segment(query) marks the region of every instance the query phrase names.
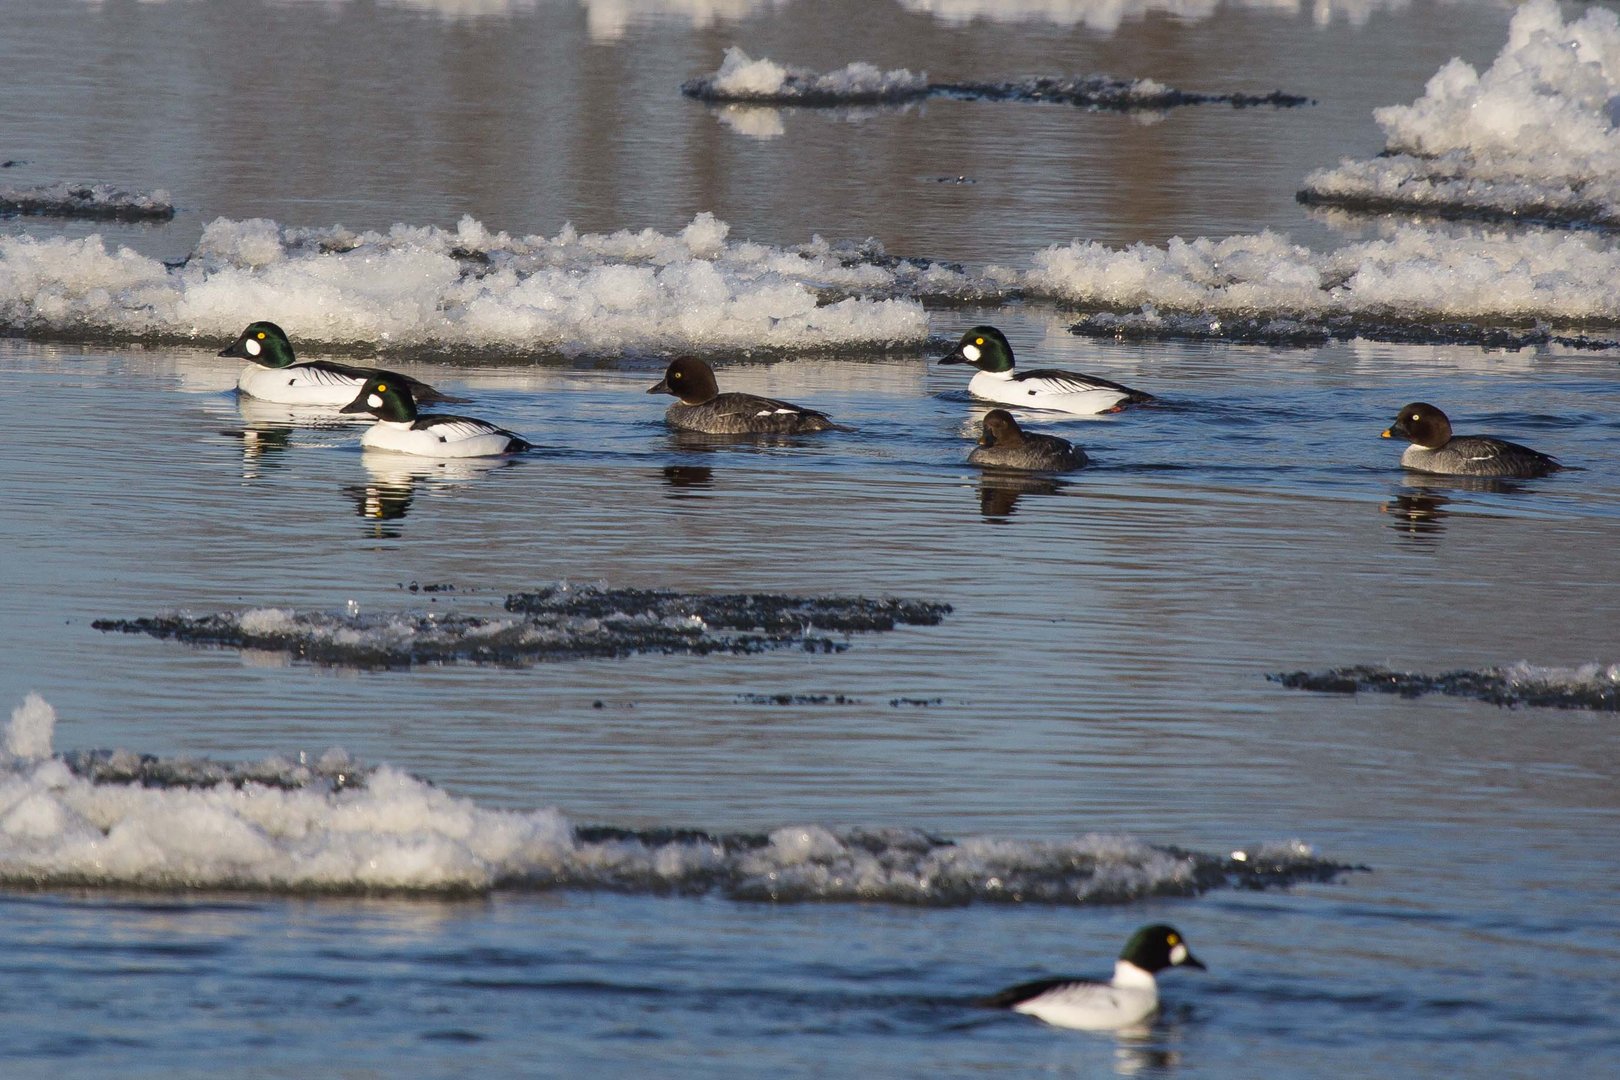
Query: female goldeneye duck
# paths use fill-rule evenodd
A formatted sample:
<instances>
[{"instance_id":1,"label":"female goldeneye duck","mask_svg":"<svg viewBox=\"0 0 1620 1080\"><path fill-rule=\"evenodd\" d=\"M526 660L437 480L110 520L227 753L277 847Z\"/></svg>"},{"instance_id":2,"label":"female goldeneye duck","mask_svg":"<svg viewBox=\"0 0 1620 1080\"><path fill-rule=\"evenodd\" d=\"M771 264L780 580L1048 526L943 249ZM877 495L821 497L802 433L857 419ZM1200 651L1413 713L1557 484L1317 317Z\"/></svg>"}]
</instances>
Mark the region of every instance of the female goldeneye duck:
<instances>
[{"instance_id":1,"label":"female goldeneye duck","mask_svg":"<svg viewBox=\"0 0 1620 1080\"><path fill-rule=\"evenodd\" d=\"M1063 472L1078 469L1087 464L1088 459L1084 451L1065 440L1052 435L1024 432L1010 412L996 408L985 415L978 447L969 454L968 462L979 466L1039 472Z\"/></svg>"},{"instance_id":2,"label":"female goldeneye duck","mask_svg":"<svg viewBox=\"0 0 1620 1080\"><path fill-rule=\"evenodd\" d=\"M352 401L367 379L379 373L377 369L352 366L327 361L297 362L290 342L283 330L274 322L258 321L249 325L231 345L219 352L219 356L242 358L252 362L239 375L238 389L244 394L263 401L292 405L343 406ZM417 401L426 404L458 400L414 379L392 376L407 385Z\"/></svg>"},{"instance_id":3,"label":"female goldeneye duck","mask_svg":"<svg viewBox=\"0 0 1620 1080\"><path fill-rule=\"evenodd\" d=\"M969 382L969 392L977 397L1005 404L1088 415L1121 411L1124 406L1155 401L1154 396L1099 377L1055 369L1015 370L1013 351L1005 336L993 326L977 326L964 333L953 352L939 359L939 364L969 364L980 369Z\"/></svg>"},{"instance_id":4,"label":"female goldeneye duck","mask_svg":"<svg viewBox=\"0 0 1620 1080\"><path fill-rule=\"evenodd\" d=\"M449 458L489 457L529 450L533 446L520 436L482 420L446 414L419 414L409 387L391 373L379 372L366 381L358 396L338 411L345 413L365 413L379 418L361 439L361 446L426 457Z\"/></svg>"},{"instance_id":5,"label":"female goldeneye duck","mask_svg":"<svg viewBox=\"0 0 1620 1080\"><path fill-rule=\"evenodd\" d=\"M1423 401L1406 405L1388 429L1382 432L1381 438L1403 437L1411 442L1401 456L1401 466L1411 470L1440 475L1521 478L1534 478L1544 476L1563 467L1553 457L1521 445L1494 437L1477 435L1453 436L1449 418L1438 408Z\"/></svg>"},{"instance_id":6,"label":"female goldeneye duck","mask_svg":"<svg viewBox=\"0 0 1620 1080\"><path fill-rule=\"evenodd\" d=\"M662 381L648 389L647 394L666 393L679 399L666 410L666 421L672 428L709 434L804 433L847 429L833 422L826 414L781 401L743 393L720 393L712 369L704 361L684 355L670 362Z\"/></svg>"},{"instance_id":7,"label":"female goldeneye duck","mask_svg":"<svg viewBox=\"0 0 1620 1080\"><path fill-rule=\"evenodd\" d=\"M1140 1025L1158 1010L1159 999L1156 973L1170 967L1183 966L1204 970L1206 966L1191 954L1181 933L1166 924L1144 926L1129 940L1117 960L1111 982L1059 978L1041 980L1014 986L980 1001L980 1005L1011 1010L1035 1017L1053 1026L1089 1030L1106 1030Z\"/></svg>"}]
</instances>

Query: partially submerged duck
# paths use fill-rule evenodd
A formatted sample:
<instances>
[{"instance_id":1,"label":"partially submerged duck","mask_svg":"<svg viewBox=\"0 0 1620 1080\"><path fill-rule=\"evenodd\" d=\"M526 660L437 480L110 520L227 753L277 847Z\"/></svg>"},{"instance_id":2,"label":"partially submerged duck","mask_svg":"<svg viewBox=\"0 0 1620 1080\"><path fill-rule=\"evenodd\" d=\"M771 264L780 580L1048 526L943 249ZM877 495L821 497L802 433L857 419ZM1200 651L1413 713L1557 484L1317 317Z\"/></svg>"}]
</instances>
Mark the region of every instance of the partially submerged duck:
<instances>
[{"instance_id":1,"label":"partially submerged duck","mask_svg":"<svg viewBox=\"0 0 1620 1080\"><path fill-rule=\"evenodd\" d=\"M1058 437L1047 434L1024 432L1008 410L994 409L984 416L979 446L970 453L967 462L980 466L1038 472L1064 472L1082 468L1089 460L1083 450Z\"/></svg>"}]
</instances>

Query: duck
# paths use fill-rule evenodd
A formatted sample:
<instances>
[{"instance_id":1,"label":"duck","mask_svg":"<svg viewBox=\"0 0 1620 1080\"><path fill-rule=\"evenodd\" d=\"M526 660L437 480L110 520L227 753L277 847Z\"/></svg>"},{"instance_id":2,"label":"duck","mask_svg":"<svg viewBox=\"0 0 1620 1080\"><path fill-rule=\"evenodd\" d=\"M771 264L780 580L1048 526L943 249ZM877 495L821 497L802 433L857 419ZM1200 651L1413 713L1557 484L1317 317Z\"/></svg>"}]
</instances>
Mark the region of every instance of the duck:
<instances>
[{"instance_id":1,"label":"duck","mask_svg":"<svg viewBox=\"0 0 1620 1080\"><path fill-rule=\"evenodd\" d=\"M1405 438L1411 443L1403 452L1400 464L1408 470L1441 475L1515 478L1535 478L1545 476L1564 467L1555 458L1525 446L1491 436L1475 435L1454 436L1448 416L1441 409L1425 402L1414 402L1403 407L1390 427L1382 432L1381 438Z\"/></svg>"},{"instance_id":2,"label":"duck","mask_svg":"<svg viewBox=\"0 0 1620 1080\"><path fill-rule=\"evenodd\" d=\"M824 413L785 402L744 393L720 393L713 369L705 362L692 356L681 356L671 360L662 381L646 390L650 394L661 393L674 395L678 400L666 410L666 422L674 429L710 434L790 434L849 429L835 423Z\"/></svg>"},{"instance_id":3,"label":"duck","mask_svg":"<svg viewBox=\"0 0 1620 1080\"><path fill-rule=\"evenodd\" d=\"M1117 959L1112 979L1107 982L1066 978L1045 979L1016 985L980 1000L979 1005L1010 1010L1032 1016L1052 1026L1085 1030L1107 1030L1137 1026L1149 1018L1158 1010L1159 998L1156 974L1167 968L1180 966L1206 970L1205 965L1191 953L1182 934L1170 925L1155 924L1142 927L1131 937Z\"/></svg>"},{"instance_id":4,"label":"duck","mask_svg":"<svg viewBox=\"0 0 1620 1080\"><path fill-rule=\"evenodd\" d=\"M978 447L969 454L968 463L980 466L1036 472L1066 472L1081 468L1089 462L1085 452L1068 441L1052 435L1024 432L1011 413L1003 409L994 409L985 415Z\"/></svg>"},{"instance_id":5,"label":"duck","mask_svg":"<svg viewBox=\"0 0 1620 1080\"><path fill-rule=\"evenodd\" d=\"M1077 415L1092 415L1122 411L1125 406L1156 401L1152 395L1100 377L1056 369L1016 370L1013 351L1005 335L994 327L981 324L962 334L954 351L938 360L941 365L968 364L980 369L969 382L969 392L977 397L1005 404L1064 412Z\"/></svg>"},{"instance_id":6,"label":"duck","mask_svg":"<svg viewBox=\"0 0 1620 1080\"><path fill-rule=\"evenodd\" d=\"M358 395L338 411L348 414L370 414L378 420L360 439L363 447L433 458L459 458L490 457L523 452L534 447L521 436L483 420L448 414L420 414L409 386L388 372L378 372L366 380Z\"/></svg>"},{"instance_id":7,"label":"duck","mask_svg":"<svg viewBox=\"0 0 1620 1080\"><path fill-rule=\"evenodd\" d=\"M378 369L353 366L326 361L296 362L292 345L282 328L270 321L257 321L248 325L232 344L219 352L219 356L245 359L252 362L239 375L238 389L242 394L264 401L289 405L341 407L351 402L368 379L379 373ZM394 383L408 386L416 401L426 404L460 401L419 381L389 373Z\"/></svg>"}]
</instances>

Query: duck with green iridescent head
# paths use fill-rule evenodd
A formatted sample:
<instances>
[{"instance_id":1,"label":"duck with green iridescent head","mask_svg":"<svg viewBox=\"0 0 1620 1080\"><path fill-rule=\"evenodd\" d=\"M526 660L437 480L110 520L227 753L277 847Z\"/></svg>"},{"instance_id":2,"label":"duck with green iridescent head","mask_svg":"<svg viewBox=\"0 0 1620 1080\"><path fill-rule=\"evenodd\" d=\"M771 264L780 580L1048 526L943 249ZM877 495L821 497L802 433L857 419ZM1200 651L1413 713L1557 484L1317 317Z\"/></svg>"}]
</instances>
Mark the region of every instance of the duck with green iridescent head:
<instances>
[{"instance_id":1,"label":"duck with green iridescent head","mask_svg":"<svg viewBox=\"0 0 1620 1080\"><path fill-rule=\"evenodd\" d=\"M338 411L350 414L368 414L378 419L361 439L362 447L430 458L459 458L492 457L532 450L532 444L521 436L483 420L448 414L425 414L419 412L409 387L388 373L377 373L363 384L358 396Z\"/></svg>"},{"instance_id":2,"label":"duck with green iridescent head","mask_svg":"<svg viewBox=\"0 0 1620 1080\"><path fill-rule=\"evenodd\" d=\"M1122 411L1125 406L1155 401L1152 395L1097 376L1056 369L1016 370L1012 347L1003 333L994 327L981 324L964 333L951 353L937 360L941 365L966 364L979 369L969 382L968 391L977 398L1024 408L1050 410L1079 415L1092 415Z\"/></svg>"},{"instance_id":3,"label":"duck with green iridescent head","mask_svg":"<svg viewBox=\"0 0 1620 1080\"><path fill-rule=\"evenodd\" d=\"M219 352L220 356L240 358L250 361L238 377L239 392L259 400L288 405L341 407L351 402L369 377L384 373L376 369L323 361L297 362L293 348L285 332L274 322L258 321L247 326L232 344ZM397 382L408 386L415 400L424 404L458 401L415 379L387 373Z\"/></svg>"},{"instance_id":4,"label":"duck with green iridescent head","mask_svg":"<svg viewBox=\"0 0 1620 1080\"><path fill-rule=\"evenodd\" d=\"M1140 1026L1157 1012L1159 1005L1157 974L1171 967L1188 967L1204 970L1206 966L1191 954L1183 936L1174 928L1163 923L1142 927L1131 937L1117 959L1112 979L1107 982L1065 978L1043 979L1011 987L978 1002L987 1007L1007 1009L1035 1017L1053 1026L1087 1030L1110 1030Z\"/></svg>"}]
</instances>

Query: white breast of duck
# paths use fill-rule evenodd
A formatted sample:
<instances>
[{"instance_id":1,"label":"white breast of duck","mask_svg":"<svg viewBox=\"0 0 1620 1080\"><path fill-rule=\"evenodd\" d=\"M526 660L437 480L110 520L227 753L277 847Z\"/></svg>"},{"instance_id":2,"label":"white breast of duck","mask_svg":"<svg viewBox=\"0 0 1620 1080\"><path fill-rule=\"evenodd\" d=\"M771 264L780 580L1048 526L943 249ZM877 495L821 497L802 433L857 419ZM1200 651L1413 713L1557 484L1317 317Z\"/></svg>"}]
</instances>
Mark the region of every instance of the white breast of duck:
<instances>
[{"instance_id":1,"label":"white breast of duck","mask_svg":"<svg viewBox=\"0 0 1620 1080\"><path fill-rule=\"evenodd\" d=\"M423 415L412 421L378 420L361 438L362 445L369 448L426 457L463 458L497 456L529 449L529 444L516 434L481 420L449 415Z\"/></svg>"},{"instance_id":2,"label":"white breast of duck","mask_svg":"<svg viewBox=\"0 0 1620 1080\"><path fill-rule=\"evenodd\" d=\"M1053 370L978 371L970 380L969 391L975 396L1000 403L1030 408L1045 409L1080 415L1093 415L1113 411L1128 403L1149 400L1150 396L1105 379L1069 372Z\"/></svg>"},{"instance_id":3,"label":"white breast of duck","mask_svg":"<svg viewBox=\"0 0 1620 1080\"><path fill-rule=\"evenodd\" d=\"M263 401L292 405L315 405L339 407L351 402L366 381L365 373L356 374L342 366L309 361L281 368L272 368L250 365L243 369L238 379L238 388L242 393Z\"/></svg>"},{"instance_id":4,"label":"white breast of duck","mask_svg":"<svg viewBox=\"0 0 1620 1080\"><path fill-rule=\"evenodd\" d=\"M1139 1024L1155 1013L1160 1002L1155 976L1124 960L1117 960L1113 980L1108 984L1084 981L1057 982L1012 1007L1014 1011L1033 1016L1053 1026L1089 1030L1107 1030Z\"/></svg>"}]
</instances>

